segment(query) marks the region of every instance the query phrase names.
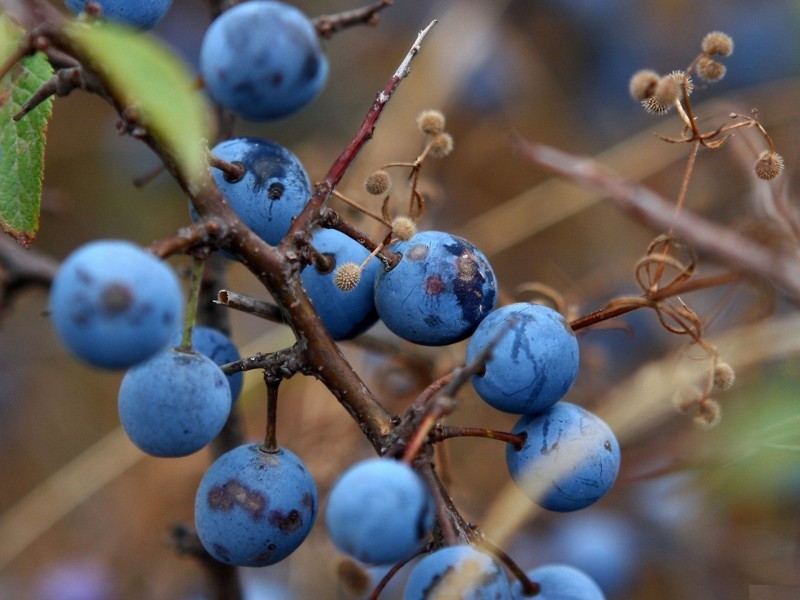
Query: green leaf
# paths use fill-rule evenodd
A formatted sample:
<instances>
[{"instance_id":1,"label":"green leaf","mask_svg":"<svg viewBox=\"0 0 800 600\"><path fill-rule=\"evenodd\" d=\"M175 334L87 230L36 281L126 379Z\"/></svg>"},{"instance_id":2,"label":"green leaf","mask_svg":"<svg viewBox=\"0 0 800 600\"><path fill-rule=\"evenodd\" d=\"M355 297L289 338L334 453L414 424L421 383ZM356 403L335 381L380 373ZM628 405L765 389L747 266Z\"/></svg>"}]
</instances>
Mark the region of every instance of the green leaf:
<instances>
[{"instance_id":1,"label":"green leaf","mask_svg":"<svg viewBox=\"0 0 800 600\"><path fill-rule=\"evenodd\" d=\"M189 70L175 54L154 37L109 23L87 23L75 22L67 28L67 35L90 59L92 69L99 74L117 99L136 115L139 123L168 150L177 162L177 167L189 181L204 180L208 173L205 151L210 132L210 114L208 105Z\"/></svg>"},{"instance_id":2,"label":"green leaf","mask_svg":"<svg viewBox=\"0 0 800 600\"><path fill-rule=\"evenodd\" d=\"M53 75L52 69L44 54L38 53L19 61L0 82L0 226L25 248L30 246L38 232L44 164L45 137L47 125L52 111L52 96L16 123L12 118L37 89ZM5 64L13 55L19 44L22 34L4 15L0 15L0 64Z\"/></svg>"}]
</instances>

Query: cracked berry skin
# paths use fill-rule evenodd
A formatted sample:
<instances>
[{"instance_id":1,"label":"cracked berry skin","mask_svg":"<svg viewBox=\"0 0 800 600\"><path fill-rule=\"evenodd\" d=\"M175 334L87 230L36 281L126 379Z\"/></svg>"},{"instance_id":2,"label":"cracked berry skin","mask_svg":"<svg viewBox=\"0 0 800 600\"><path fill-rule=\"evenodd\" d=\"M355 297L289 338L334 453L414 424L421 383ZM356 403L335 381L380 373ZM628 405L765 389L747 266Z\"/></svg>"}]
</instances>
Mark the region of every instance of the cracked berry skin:
<instances>
[{"instance_id":1,"label":"cracked berry skin","mask_svg":"<svg viewBox=\"0 0 800 600\"><path fill-rule=\"evenodd\" d=\"M195 523L198 536L205 549L217 560L232 565L256 567L271 565L287 557L303 542L313 526L318 508L318 497L315 483L302 461L294 453L282 448L273 453L264 451L261 444L253 443L237 447L216 459L202 478L195 498Z\"/></svg>"},{"instance_id":2,"label":"cracked berry skin","mask_svg":"<svg viewBox=\"0 0 800 600\"><path fill-rule=\"evenodd\" d=\"M462 600L512 600L511 587L505 571L491 556L470 546L457 545L442 548L426 556L415 565L410 575L404 591L403 600L426 600L436 598L458 598Z\"/></svg>"},{"instance_id":3,"label":"cracked berry skin","mask_svg":"<svg viewBox=\"0 0 800 600\"><path fill-rule=\"evenodd\" d=\"M103 17L109 20L143 30L152 28L164 17L172 4L172 0L65 0L68 10L77 15L84 11L88 2L92 1L101 6Z\"/></svg>"},{"instance_id":4,"label":"cracked berry skin","mask_svg":"<svg viewBox=\"0 0 800 600\"><path fill-rule=\"evenodd\" d=\"M169 266L137 245L123 240L98 240L79 247L65 259L54 278L49 297L51 321L58 338L73 355L91 365L107 369L124 369L144 361L166 347L182 319L184 304L183 295L177 277Z\"/></svg>"},{"instance_id":5,"label":"cracked berry skin","mask_svg":"<svg viewBox=\"0 0 800 600\"><path fill-rule=\"evenodd\" d=\"M318 95L326 82L329 68L327 59L322 51L316 30L311 22L299 9L281 2L260 0L251 0L237 5L221 14L207 30L200 51L200 69L209 97L247 120L256 121L274 120L285 117L301 109Z\"/></svg>"},{"instance_id":6,"label":"cracked berry skin","mask_svg":"<svg viewBox=\"0 0 800 600\"><path fill-rule=\"evenodd\" d=\"M379 317L393 333L416 344L435 346L451 344L467 338L494 307L496 300L496 285L494 273L486 257L474 245L460 237L444 232L429 231L418 233L407 241L399 242L392 246L392 251L402 253L402 258L392 270L379 272L375 284L375 302Z\"/></svg>"},{"instance_id":7,"label":"cracked berry skin","mask_svg":"<svg viewBox=\"0 0 800 600\"><path fill-rule=\"evenodd\" d=\"M554 563L542 565L525 573L530 580L540 585L539 593L534 596L523 595L522 584L516 580L512 585L512 592L514 600L523 600L527 598L534 598L538 600L605 600L605 596L598 584L586 573L570 565Z\"/></svg>"},{"instance_id":8,"label":"cracked berry skin","mask_svg":"<svg viewBox=\"0 0 800 600\"><path fill-rule=\"evenodd\" d=\"M221 369L208 357L200 353L168 348L147 361L128 370L123 378L118 395L118 411L123 428L133 443L147 454L159 457L177 457L189 455L205 447L221 431L229 416L231 407L230 387Z\"/></svg>"},{"instance_id":9,"label":"cracked berry skin","mask_svg":"<svg viewBox=\"0 0 800 600\"><path fill-rule=\"evenodd\" d=\"M319 229L313 233L312 245L321 253L334 259L335 263L330 271L325 273L318 271L314 265L307 265L301 273L303 285L329 333L334 340L342 340L351 339L361 334L374 324L378 318L375 308L373 291L375 278L381 269L380 260L372 259L361 272L361 279L354 289L345 292L336 287L333 279L334 271L338 265L350 262L360 265L370 254L363 246L348 236L336 230L328 229Z\"/></svg>"},{"instance_id":10,"label":"cracked berry skin","mask_svg":"<svg viewBox=\"0 0 800 600\"><path fill-rule=\"evenodd\" d=\"M569 512L588 507L604 496L614 484L620 468L620 449L617 439L607 424L594 414L577 405L562 401L558 402L545 412L535 415L522 416L512 431L516 434L526 433L526 440L522 449L517 451L509 443L506 454L507 466L513 479L526 495L545 509L558 512Z\"/></svg>"},{"instance_id":11,"label":"cracked berry skin","mask_svg":"<svg viewBox=\"0 0 800 600\"><path fill-rule=\"evenodd\" d=\"M430 491L415 471L406 464L392 459L376 458L360 462L348 469L336 482L330 492L326 509L326 525L332 541L344 553L363 562L378 565L389 565L407 558L420 549L433 524L434 506Z\"/></svg>"},{"instance_id":12,"label":"cracked berry skin","mask_svg":"<svg viewBox=\"0 0 800 600\"><path fill-rule=\"evenodd\" d=\"M211 169L215 181L237 215L257 235L269 244L277 245L288 231L293 219L301 212L311 198L311 183L301 162L291 151L272 141L254 137L238 137L221 142L212 149L212 154L229 162L241 164L245 169L244 177L236 181L227 181L223 172L218 169ZM199 217L190 204L191 217L196 221Z\"/></svg>"},{"instance_id":13,"label":"cracked berry skin","mask_svg":"<svg viewBox=\"0 0 800 600\"><path fill-rule=\"evenodd\" d=\"M194 325L192 329L192 349L208 357L216 364L221 367L226 364L240 360L240 353L229 337L219 330L208 326L200 325ZM226 376L231 392L231 402L235 403L242 390L244 373L240 371ZM182 343L183 332L181 328L172 336L171 345L177 347Z\"/></svg>"},{"instance_id":14,"label":"cracked berry skin","mask_svg":"<svg viewBox=\"0 0 800 600\"><path fill-rule=\"evenodd\" d=\"M563 316L549 307L527 303L517 303L497 308L482 321L470 339L466 355L467 363L471 362L496 340L491 356L485 367L485 372L472 378L473 387L481 398L496 409L513 414L535 414L544 411L561 399L572 386L577 376L579 364L579 351L576 336Z\"/></svg>"}]
</instances>

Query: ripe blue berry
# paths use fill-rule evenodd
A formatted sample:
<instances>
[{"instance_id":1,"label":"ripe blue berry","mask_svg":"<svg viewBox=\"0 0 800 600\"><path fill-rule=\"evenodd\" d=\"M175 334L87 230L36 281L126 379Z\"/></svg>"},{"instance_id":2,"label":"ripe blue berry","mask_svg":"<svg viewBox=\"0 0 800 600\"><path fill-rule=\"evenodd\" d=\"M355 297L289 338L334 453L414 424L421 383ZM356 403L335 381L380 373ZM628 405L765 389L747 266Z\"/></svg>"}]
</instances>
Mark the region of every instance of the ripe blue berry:
<instances>
[{"instance_id":1,"label":"ripe blue berry","mask_svg":"<svg viewBox=\"0 0 800 600\"><path fill-rule=\"evenodd\" d=\"M126 368L143 361L165 348L183 316L183 300L180 285L173 271L156 257L130 242L119 240L100 240L82 246L69 255L62 264L52 284L49 302L53 326L57 335L71 353L94 366L105 368Z\"/></svg>"},{"instance_id":2,"label":"ripe blue berry","mask_svg":"<svg viewBox=\"0 0 800 600\"><path fill-rule=\"evenodd\" d=\"M209 443L221 430L228 418L231 406L230 388L222 371L210 358L201 354L169 348L147 361L128 370L121 383L118 399L119 416L124 429L135 445L148 454L160 457L174 457L185 456L199 450Z\"/></svg>"},{"instance_id":3,"label":"ripe blue berry","mask_svg":"<svg viewBox=\"0 0 800 600\"><path fill-rule=\"evenodd\" d=\"M407 241L397 242L391 249L402 254L400 262L390 271L380 271L375 281L375 303L379 316L389 329L402 338L422 345L446 345L462 340L469 336L494 306L496 298L495 277L486 257L470 242L448 233L430 231L418 233Z\"/></svg>"},{"instance_id":4,"label":"ripe blue berry","mask_svg":"<svg viewBox=\"0 0 800 600\"><path fill-rule=\"evenodd\" d=\"M348 236L338 231L329 229L319 229L313 233L313 246L321 253L334 259L334 264L330 271L322 273L312 265L307 266L301 273L302 282L319 315L334 340L350 339L362 333L375 323L378 318L374 303L374 281L382 266L377 259L371 260L362 271L359 282L352 290L344 292L335 285L333 278L336 267L349 262L360 265L370 253L363 246Z\"/></svg>"},{"instance_id":5,"label":"ripe blue berry","mask_svg":"<svg viewBox=\"0 0 800 600\"><path fill-rule=\"evenodd\" d=\"M311 529L316 517L318 502L317 490L311 475L297 456L285 449L272 453L266 452L260 444L254 443L237 447L218 458L203 476L196 495L195 506L195 522L198 535L205 549L217 560L233 565L257 567L274 564L292 553L303 541Z\"/></svg>"},{"instance_id":6,"label":"ripe blue berry","mask_svg":"<svg viewBox=\"0 0 800 600\"><path fill-rule=\"evenodd\" d=\"M253 137L240 137L224 141L214 147L211 153L229 162L239 164L245 168L245 175L237 181L227 181L222 170L212 169L216 182L233 209L246 225L270 245L278 244L287 232L293 219L302 211L311 196L311 184L303 165L293 153L275 142ZM191 209L193 219L197 220L197 214Z\"/></svg>"},{"instance_id":7,"label":"ripe blue berry","mask_svg":"<svg viewBox=\"0 0 800 600\"><path fill-rule=\"evenodd\" d=\"M574 333L565 319L557 312L545 306L526 303L516 303L499 308L488 315L480 324L469 341L466 361L471 361L496 340L490 360L486 364L484 374L473 377L472 383L479 396L490 405L502 411L518 414L534 414L544 411L563 397L572 385L577 375L579 360L578 344Z\"/></svg>"},{"instance_id":8,"label":"ripe blue berry","mask_svg":"<svg viewBox=\"0 0 800 600\"><path fill-rule=\"evenodd\" d=\"M240 360L240 353L229 337L217 329L201 325L195 325L192 329L192 335L191 342L193 350L208 357L220 367L229 363ZM237 372L227 376L230 389L232 402L236 401L242 389L244 376L243 372ZM178 346L182 343L183 330L181 329L176 332L171 341L172 346Z\"/></svg>"},{"instance_id":9,"label":"ripe blue berry","mask_svg":"<svg viewBox=\"0 0 800 600\"><path fill-rule=\"evenodd\" d=\"M200 69L208 92L212 99L246 119L257 121L279 119L299 110L317 96L326 81L328 73L328 61L321 49L315 28L306 16L296 8L281 2L261 0L253 0L236 5L218 17L207 30L200 52Z\"/></svg>"},{"instance_id":10,"label":"ripe blue berry","mask_svg":"<svg viewBox=\"0 0 800 600\"><path fill-rule=\"evenodd\" d=\"M66 0L66 5L71 12L78 14L84 11L87 3L91 1L99 5L102 11L102 16L111 21L115 21L132 27L144 30L154 27L164 16L170 7L172 0Z\"/></svg>"},{"instance_id":11,"label":"ripe blue berry","mask_svg":"<svg viewBox=\"0 0 800 600\"><path fill-rule=\"evenodd\" d=\"M607 493L616 479L620 465L620 449L616 438L608 426L599 417L577 405L565 402L558 402L545 412L535 415L523 416L512 431L516 434L525 433L527 437L523 448L518 451L508 444L506 456L509 472L522 491L543 508L559 512L567 512L582 509L594 503Z\"/></svg>"},{"instance_id":12,"label":"ripe blue berry","mask_svg":"<svg viewBox=\"0 0 800 600\"><path fill-rule=\"evenodd\" d=\"M458 545L443 548L428 555L415 565L411 573L404 592L403 600L425 600L433 598L457 598L461 600L511 600L512 596L508 578L503 568L489 555L475 549L470 546Z\"/></svg>"},{"instance_id":13,"label":"ripe blue berry","mask_svg":"<svg viewBox=\"0 0 800 600\"><path fill-rule=\"evenodd\" d=\"M526 573L530 580L540 585L540 592L534 596L527 596L523 594L521 583L517 581L512 584L512 592L514 600L522 600L526 598L534 598L538 600L605 600L605 596L595 581L581 570L565 564L549 564L541 566Z\"/></svg>"},{"instance_id":14,"label":"ripe blue berry","mask_svg":"<svg viewBox=\"0 0 800 600\"><path fill-rule=\"evenodd\" d=\"M326 510L326 524L332 540L341 551L363 562L374 564L391 564L408 557L420 548L433 523L433 503L429 490L414 470L404 463L392 459L376 458L358 463L345 472L331 489Z\"/></svg>"}]
</instances>

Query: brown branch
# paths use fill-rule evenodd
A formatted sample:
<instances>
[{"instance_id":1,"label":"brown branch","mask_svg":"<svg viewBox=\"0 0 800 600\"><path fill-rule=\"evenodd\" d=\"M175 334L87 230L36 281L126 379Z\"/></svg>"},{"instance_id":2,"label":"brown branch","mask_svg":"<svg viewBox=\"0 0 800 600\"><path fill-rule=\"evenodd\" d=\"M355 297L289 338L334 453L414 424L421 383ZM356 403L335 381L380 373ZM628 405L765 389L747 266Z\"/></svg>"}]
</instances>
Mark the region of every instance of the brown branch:
<instances>
[{"instance_id":1,"label":"brown branch","mask_svg":"<svg viewBox=\"0 0 800 600\"><path fill-rule=\"evenodd\" d=\"M719 225L688 210L675 217L673 204L648 188L635 183L627 182L590 158L575 156L547 146L519 139L517 145L523 156L530 161L549 168L562 175L607 193L618 207L634 219L662 231L672 228L675 233L698 250L735 270L760 278L766 278L786 293L796 302L800 302L800 259L795 255L771 249L752 240L727 227Z\"/></svg>"},{"instance_id":2,"label":"brown branch","mask_svg":"<svg viewBox=\"0 0 800 600\"><path fill-rule=\"evenodd\" d=\"M319 36L326 39L330 38L336 33L344 29L359 25L376 26L380 18L378 12L394 4L394 0L380 0L368 6L329 15L322 15L312 19L312 23L316 29Z\"/></svg>"}]
</instances>

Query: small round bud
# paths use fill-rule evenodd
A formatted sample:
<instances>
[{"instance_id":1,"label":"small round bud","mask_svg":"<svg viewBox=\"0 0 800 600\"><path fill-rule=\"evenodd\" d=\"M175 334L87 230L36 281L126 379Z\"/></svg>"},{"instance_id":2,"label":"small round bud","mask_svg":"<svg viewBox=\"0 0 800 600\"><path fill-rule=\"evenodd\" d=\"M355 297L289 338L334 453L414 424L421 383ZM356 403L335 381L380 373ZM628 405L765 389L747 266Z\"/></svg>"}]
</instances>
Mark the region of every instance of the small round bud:
<instances>
[{"instance_id":1,"label":"small round bud","mask_svg":"<svg viewBox=\"0 0 800 600\"><path fill-rule=\"evenodd\" d=\"M702 42L701 47L703 52L709 55L729 56L733 51L734 46L733 39L729 35L719 31L712 31L705 36Z\"/></svg>"},{"instance_id":2,"label":"small round bud","mask_svg":"<svg viewBox=\"0 0 800 600\"><path fill-rule=\"evenodd\" d=\"M685 89L687 93L691 93L692 87L691 80L687 77L683 71L673 71L673 72L659 79L653 91L653 95L643 100L642 104L647 111L656 114L664 114L670 110L679 99Z\"/></svg>"},{"instance_id":3,"label":"small round bud","mask_svg":"<svg viewBox=\"0 0 800 600\"><path fill-rule=\"evenodd\" d=\"M682 414L696 414L699 405L703 399L703 392L698 388L694 386L687 389L677 391L672 397L672 403L676 410Z\"/></svg>"},{"instance_id":4,"label":"small round bud","mask_svg":"<svg viewBox=\"0 0 800 600\"><path fill-rule=\"evenodd\" d=\"M383 195L391 188L392 182L391 177L387 171L383 170L377 170L366 178L364 185L366 191L372 195Z\"/></svg>"},{"instance_id":5,"label":"small round bud","mask_svg":"<svg viewBox=\"0 0 800 600\"><path fill-rule=\"evenodd\" d=\"M354 289L359 283L361 276L361 270L360 266L354 263L343 263L335 269L333 276L334 283L342 292L348 292Z\"/></svg>"},{"instance_id":6,"label":"small round bud","mask_svg":"<svg viewBox=\"0 0 800 600\"><path fill-rule=\"evenodd\" d=\"M642 101L652 96L659 80L659 76L654 70L644 69L635 73L631 78L629 84L629 90L630 94L635 100Z\"/></svg>"},{"instance_id":7,"label":"small round bud","mask_svg":"<svg viewBox=\"0 0 800 600\"><path fill-rule=\"evenodd\" d=\"M425 134L434 136L443 132L445 125L445 118L442 112L432 109L421 111L417 119L417 124L420 130Z\"/></svg>"},{"instance_id":8,"label":"small round bud","mask_svg":"<svg viewBox=\"0 0 800 600\"><path fill-rule=\"evenodd\" d=\"M722 416L722 410L720 404L715 400L711 398L707 398L698 405L697 410L693 416L693 421L700 429L707 430L714 428L721 422Z\"/></svg>"},{"instance_id":9,"label":"small round bud","mask_svg":"<svg viewBox=\"0 0 800 600\"><path fill-rule=\"evenodd\" d=\"M713 382L714 387L718 390L723 391L730 389L735 384L736 375L732 366L723 362L718 362L714 369Z\"/></svg>"},{"instance_id":10,"label":"small round bud","mask_svg":"<svg viewBox=\"0 0 800 600\"><path fill-rule=\"evenodd\" d=\"M724 64L708 56L702 56L698 61L696 67L696 71L699 77L705 81L710 82L715 82L721 80L726 73L726 68Z\"/></svg>"},{"instance_id":11,"label":"small round bud","mask_svg":"<svg viewBox=\"0 0 800 600\"><path fill-rule=\"evenodd\" d=\"M754 170L757 177L763 180L769 181L780 175L784 168L784 158L778 153L765 150L760 155L754 165Z\"/></svg>"},{"instance_id":12,"label":"small round bud","mask_svg":"<svg viewBox=\"0 0 800 600\"><path fill-rule=\"evenodd\" d=\"M436 158L442 158L448 155L452 152L454 145L454 141L451 135L447 133L440 133L433 137L431 141L430 155Z\"/></svg>"},{"instance_id":13,"label":"small round bud","mask_svg":"<svg viewBox=\"0 0 800 600\"><path fill-rule=\"evenodd\" d=\"M413 237L417 232L416 225L409 217L403 216L398 216L392 220L392 231L393 237L401 241L407 241Z\"/></svg>"}]
</instances>

